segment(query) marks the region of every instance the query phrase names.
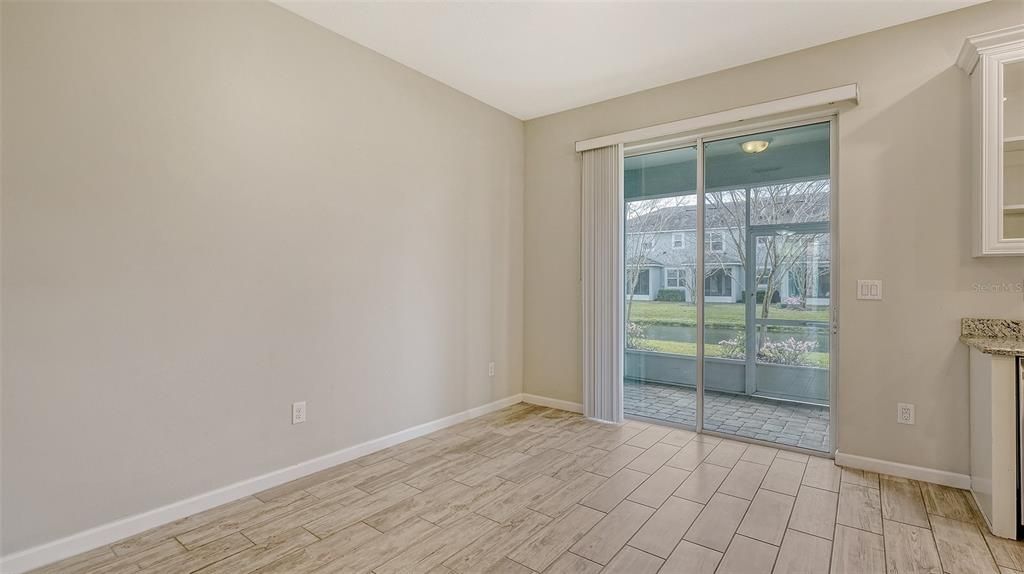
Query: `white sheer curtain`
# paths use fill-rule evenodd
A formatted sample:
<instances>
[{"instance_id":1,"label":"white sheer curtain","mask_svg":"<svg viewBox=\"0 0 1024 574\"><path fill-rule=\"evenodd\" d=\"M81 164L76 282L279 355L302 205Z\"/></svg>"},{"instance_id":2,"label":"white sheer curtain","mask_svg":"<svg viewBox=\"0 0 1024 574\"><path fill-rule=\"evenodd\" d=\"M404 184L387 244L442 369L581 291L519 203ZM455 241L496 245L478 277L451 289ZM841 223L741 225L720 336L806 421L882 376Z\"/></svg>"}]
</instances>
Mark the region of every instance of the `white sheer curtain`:
<instances>
[{"instance_id":1,"label":"white sheer curtain","mask_svg":"<svg viewBox=\"0 0 1024 574\"><path fill-rule=\"evenodd\" d=\"M622 356L623 332L623 243L622 146L615 145L582 152L582 284L584 413L588 417L611 422L621 422L623 418Z\"/></svg>"}]
</instances>

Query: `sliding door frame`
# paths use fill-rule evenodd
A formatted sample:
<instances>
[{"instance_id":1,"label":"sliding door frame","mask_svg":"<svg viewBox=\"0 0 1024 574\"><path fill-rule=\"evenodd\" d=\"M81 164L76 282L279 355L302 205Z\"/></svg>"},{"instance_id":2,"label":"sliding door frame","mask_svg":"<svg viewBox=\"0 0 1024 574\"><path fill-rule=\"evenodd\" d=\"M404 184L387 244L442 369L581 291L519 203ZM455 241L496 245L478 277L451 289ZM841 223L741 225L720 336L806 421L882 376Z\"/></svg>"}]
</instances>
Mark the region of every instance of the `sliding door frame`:
<instances>
[{"instance_id":1,"label":"sliding door frame","mask_svg":"<svg viewBox=\"0 0 1024 574\"><path fill-rule=\"evenodd\" d=\"M697 332L696 343L696 380L695 425L697 433L703 433L705 384L704 383L704 341L705 337L704 320L705 278L705 193L705 142L703 137L697 137L696 142L697 149L696 190L696 237L695 294Z\"/></svg>"},{"instance_id":2,"label":"sliding door frame","mask_svg":"<svg viewBox=\"0 0 1024 574\"><path fill-rule=\"evenodd\" d=\"M834 458L838 443L839 416L838 412L839 328L840 275L839 216L838 109L829 109L812 113L792 115L787 118L748 123L742 126L709 130L694 134L683 134L621 145L624 157L695 146L697 151L696 181L696 212L697 216L696 237L695 296L697 325L695 429L698 433L814 455ZM725 139L802 126L825 123L829 124L829 154L830 210L828 226L830 237L830 313L829 362L829 441L827 454L820 451L712 431L704 430L704 337L705 197L705 144ZM626 418L654 420L630 415ZM625 200L623 187L623 206Z\"/></svg>"}]
</instances>

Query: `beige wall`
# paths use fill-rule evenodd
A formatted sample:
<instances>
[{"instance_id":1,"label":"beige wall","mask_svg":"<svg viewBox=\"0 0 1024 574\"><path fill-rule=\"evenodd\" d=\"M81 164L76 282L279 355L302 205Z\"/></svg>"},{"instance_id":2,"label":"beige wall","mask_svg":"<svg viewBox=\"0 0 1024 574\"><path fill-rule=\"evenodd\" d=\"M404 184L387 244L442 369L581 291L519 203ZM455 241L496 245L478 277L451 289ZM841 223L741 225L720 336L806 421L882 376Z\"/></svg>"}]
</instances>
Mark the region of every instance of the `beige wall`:
<instances>
[{"instance_id":1,"label":"beige wall","mask_svg":"<svg viewBox=\"0 0 1024 574\"><path fill-rule=\"evenodd\" d=\"M968 472L967 349L958 343L959 319L964 316L1024 317L1024 294L975 290L975 284L1024 282L1024 258L971 259L969 229L968 80L953 64L965 36L1024 22L1024 3L990 3L530 121L526 123L525 296L525 392L581 402L579 290L579 165L573 141L855 82L861 87L861 104L839 118L839 212L842 288L838 413L839 447L843 452L963 473ZM884 280L884 302L856 301L854 285L857 278ZM896 402L916 403L916 426L896 424Z\"/></svg>"},{"instance_id":2,"label":"beige wall","mask_svg":"<svg viewBox=\"0 0 1024 574\"><path fill-rule=\"evenodd\" d=\"M3 256L3 553L16 551L521 392L523 123L268 3L20 4L2 3ZM290 426L290 404L308 400L308 423ZM486 374L490 359L498 363L493 382Z\"/></svg>"}]
</instances>

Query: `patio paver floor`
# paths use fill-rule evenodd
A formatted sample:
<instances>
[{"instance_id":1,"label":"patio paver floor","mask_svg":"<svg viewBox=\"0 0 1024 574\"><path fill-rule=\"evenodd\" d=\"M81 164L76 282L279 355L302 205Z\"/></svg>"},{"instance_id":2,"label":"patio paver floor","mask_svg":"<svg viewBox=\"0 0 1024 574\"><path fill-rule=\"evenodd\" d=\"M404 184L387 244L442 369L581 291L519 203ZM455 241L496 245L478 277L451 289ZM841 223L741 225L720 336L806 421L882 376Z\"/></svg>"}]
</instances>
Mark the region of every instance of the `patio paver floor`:
<instances>
[{"instance_id":1,"label":"patio paver floor","mask_svg":"<svg viewBox=\"0 0 1024 574\"><path fill-rule=\"evenodd\" d=\"M707 391L705 399L705 414L704 429L820 451L827 452L830 420L828 407L792 403L759 397ZM694 388L647 382L627 381L624 386L624 410L627 415L640 416L695 427L696 393Z\"/></svg>"}]
</instances>

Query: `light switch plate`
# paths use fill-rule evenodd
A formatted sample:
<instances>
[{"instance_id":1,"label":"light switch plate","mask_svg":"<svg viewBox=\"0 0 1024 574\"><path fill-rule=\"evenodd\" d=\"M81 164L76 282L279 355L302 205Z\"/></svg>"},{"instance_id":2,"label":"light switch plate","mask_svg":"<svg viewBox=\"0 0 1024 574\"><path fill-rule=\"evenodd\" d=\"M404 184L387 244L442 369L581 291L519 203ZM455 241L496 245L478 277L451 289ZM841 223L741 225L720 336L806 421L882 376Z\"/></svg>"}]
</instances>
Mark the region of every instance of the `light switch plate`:
<instances>
[{"instance_id":1,"label":"light switch plate","mask_svg":"<svg viewBox=\"0 0 1024 574\"><path fill-rule=\"evenodd\" d=\"M881 280L857 280L857 299L864 300L882 300L882 284Z\"/></svg>"}]
</instances>

